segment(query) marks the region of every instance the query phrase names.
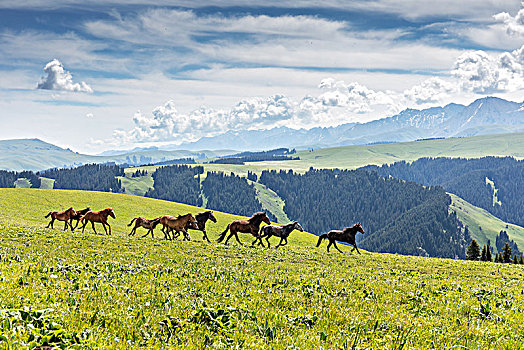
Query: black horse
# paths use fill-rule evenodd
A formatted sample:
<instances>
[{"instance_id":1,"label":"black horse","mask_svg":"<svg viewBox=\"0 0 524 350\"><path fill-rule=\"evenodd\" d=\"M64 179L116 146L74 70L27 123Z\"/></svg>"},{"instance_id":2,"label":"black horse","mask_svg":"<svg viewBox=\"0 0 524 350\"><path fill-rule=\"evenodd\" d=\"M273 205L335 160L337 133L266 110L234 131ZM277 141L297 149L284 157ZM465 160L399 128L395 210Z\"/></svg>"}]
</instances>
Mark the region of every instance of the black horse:
<instances>
[{"instance_id":1,"label":"black horse","mask_svg":"<svg viewBox=\"0 0 524 350\"><path fill-rule=\"evenodd\" d=\"M345 242L351 244L354 248L351 250L353 251L356 249L359 254L361 254L356 244L355 237L357 232L366 233L359 222L351 227L347 227L342 230L332 230L319 236L317 247L319 247L323 239L328 239L329 243L327 247L327 252L329 252L329 247L333 244L336 249L340 252L342 252L337 246L335 241Z\"/></svg>"},{"instance_id":2,"label":"black horse","mask_svg":"<svg viewBox=\"0 0 524 350\"><path fill-rule=\"evenodd\" d=\"M76 212L70 216L70 223L72 230L76 229L82 216L84 216L87 212L91 210L91 209L92 208L88 207L84 209ZM72 222L74 221L72 220L76 220L76 224L73 229L73 227Z\"/></svg>"},{"instance_id":3,"label":"black horse","mask_svg":"<svg viewBox=\"0 0 524 350\"><path fill-rule=\"evenodd\" d=\"M286 245L288 243L287 239L291 232L295 229L303 233L303 229L300 224L296 221L283 226L271 225L266 225L261 228L261 235L259 235L253 243L253 246L258 240L260 245L264 246L262 240L264 236L270 249L270 244L269 239L272 235L280 238L280 241L276 248L280 246Z\"/></svg>"},{"instance_id":4,"label":"black horse","mask_svg":"<svg viewBox=\"0 0 524 350\"><path fill-rule=\"evenodd\" d=\"M206 232L205 226L208 219L214 222L216 224L217 220L214 216L212 211L204 211L206 212L201 212L195 215L198 227L197 229L194 229L190 222L188 222L186 226L186 230L190 229L199 230L203 232L203 239L208 240L206 241L210 242Z\"/></svg>"}]
</instances>

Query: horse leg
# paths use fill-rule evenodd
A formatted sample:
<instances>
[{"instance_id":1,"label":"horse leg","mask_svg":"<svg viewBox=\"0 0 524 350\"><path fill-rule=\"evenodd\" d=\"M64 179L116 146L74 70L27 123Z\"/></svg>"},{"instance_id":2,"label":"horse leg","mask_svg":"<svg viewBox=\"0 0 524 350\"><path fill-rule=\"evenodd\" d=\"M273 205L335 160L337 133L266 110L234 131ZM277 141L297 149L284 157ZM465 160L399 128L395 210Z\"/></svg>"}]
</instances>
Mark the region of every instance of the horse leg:
<instances>
[{"instance_id":1,"label":"horse leg","mask_svg":"<svg viewBox=\"0 0 524 350\"><path fill-rule=\"evenodd\" d=\"M353 251L355 248L359 254L360 255L362 255L358 249L357 245L355 243Z\"/></svg>"},{"instance_id":2,"label":"horse leg","mask_svg":"<svg viewBox=\"0 0 524 350\"><path fill-rule=\"evenodd\" d=\"M66 219L64 226L64 230L62 231L66 231L68 227L68 223Z\"/></svg>"},{"instance_id":3,"label":"horse leg","mask_svg":"<svg viewBox=\"0 0 524 350\"><path fill-rule=\"evenodd\" d=\"M94 233L98 235L98 233L97 233L95 228L94 221L91 221L92 226Z\"/></svg>"},{"instance_id":4,"label":"horse leg","mask_svg":"<svg viewBox=\"0 0 524 350\"><path fill-rule=\"evenodd\" d=\"M340 252L343 253L338 247L339 246L337 246L335 241L333 241L333 244L336 249Z\"/></svg>"},{"instance_id":5,"label":"horse leg","mask_svg":"<svg viewBox=\"0 0 524 350\"><path fill-rule=\"evenodd\" d=\"M88 222L89 221L85 221L83 224L82 229L82 233L84 233L84 230Z\"/></svg>"},{"instance_id":6,"label":"horse leg","mask_svg":"<svg viewBox=\"0 0 524 350\"><path fill-rule=\"evenodd\" d=\"M237 241L240 245L243 245L239 239L239 237L237 233L235 231L235 237Z\"/></svg>"},{"instance_id":7,"label":"horse leg","mask_svg":"<svg viewBox=\"0 0 524 350\"><path fill-rule=\"evenodd\" d=\"M192 241L191 240L191 238L188 232L188 231L183 228L181 229L184 235L184 240Z\"/></svg>"},{"instance_id":8,"label":"horse leg","mask_svg":"<svg viewBox=\"0 0 524 350\"><path fill-rule=\"evenodd\" d=\"M111 235L111 225L110 224L106 222L106 223L109 228L109 235Z\"/></svg>"},{"instance_id":9,"label":"horse leg","mask_svg":"<svg viewBox=\"0 0 524 350\"><path fill-rule=\"evenodd\" d=\"M268 248L270 248L270 243L269 239L271 236L272 235L267 235L266 237L267 245L268 243ZM262 240L261 241L262 243Z\"/></svg>"},{"instance_id":10,"label":"horse leg","mask_svg":"<svg viewBox=\"0 0 524 350\"><path fill-rule=\"evenodd\" d=\"M329 252L329 249L330 247L333 243L333 241L329 240L329 243L327 247L327 252Z\"/></svg>"},{"instance_id":11,"label":"horse leg","mask_svg":"<svg viewBox=\"0 0 524 350\"><path fill-rule=\"evenodd\" d=\"M280 240L279 244L275 247L278 248L278 247L284 245L282 244L284 240L285 239L281 237Z\"/></svg>"},{"instance_id":12,"label":"horse leg","mask_svg":"<svg viewBox=\"0 0 524 350\"><path fill-rule=\"evenodd\" d=\"M49 225L48 224L48 228L50 224L51 230L52 229L54 229L54 222L55 218L52 217L51 221Z\"/></svg>"},{"instance_id":13,"label":"horse leg","mask_svg":"<svg viewBox=\"0 0 524 350\"><path fill-rule=\"evenodd\" d=\"M135 226L128 235L129 236L134 236L136 233L136 226Z\"/></svg>"},{"instance_id":14,"label":"horse leg","mask_svg":"<svg viewBox=\"0 0 524 350\"><path fill-rule=\"evenodd\" d=\"M210 244L210 241L208 237L205 229L201 232L203 232L203 241L204 239L207 240Z\"/></svg>"},{"instance_id":15,"label":"horse leg","mask_svg":"<svg viewBox=\"0 0 524 350\"><path fill-rule=\"evenodd\" d=\"M108 235L108 231L107 230L104 222L102 220L101 224L102 223L104 230L106 234L107 235Z\"/></svg>"}]
</instances>

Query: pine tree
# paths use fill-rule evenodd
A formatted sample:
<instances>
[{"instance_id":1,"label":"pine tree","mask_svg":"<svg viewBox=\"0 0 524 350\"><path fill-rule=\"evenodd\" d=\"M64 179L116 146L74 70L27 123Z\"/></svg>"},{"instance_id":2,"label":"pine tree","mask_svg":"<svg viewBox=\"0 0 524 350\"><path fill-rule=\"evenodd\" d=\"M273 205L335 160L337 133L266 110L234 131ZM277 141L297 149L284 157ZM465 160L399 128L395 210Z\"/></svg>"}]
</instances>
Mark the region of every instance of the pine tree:
<instances>
[{"instance_id":1,"label":"pine tree","mask_svg":"<svg viewBox=\"0 0 524 350\"><path fill-rule=\"evenodd\" d=\"M487 246L486 257L486 261L487 261L491 262L492 260L491 248L488 242Z\"/></svg>"},{"instance_id":2,"label":"pine tree","mask_svg":"<svg viewBox=\"0 0 524 350\"><path fill-rule=\"evenodd\" d=\"M523 265L521 264L524 264L524 259L522 254L520 255L519 264Z\"/></svg>"},{"instance_id":3,"label":"pine tree","mask_svg":"<svg viewBox=\"0 0 524 350\"><path fill-rule=\"evenodd\" d=\"M510 263L511 261L512 250L511 247L508 242L506 242L503 249L503 253L502 259L503 257L503 263Z\"/></svg>"},{"instance_id":4,"label":"pine tree","mask_svg":"<svg viewBox=\"0 0 524 350\"><path fill-rule=\"evenodd\" d=\"M495 263L499 263L500 262L499 253L496 253L495 256L495 260L494 261Z\"/></svg>"},{"instance_id":5,"label":"pine tree","mask_svg":"<svg viewBox=\"0 0 524 350\"><path fill-rule=\"evenodd\" d=\"M482 251L480 259L482 261L487 261L486 257L487 255L487 249L486 245L484 245Z\"/></svg>"},{"instance_id":6,"label":"pine tree","mask_svg":"<svg viewBox=\"0 0 524 350\"><path fill-rule=\"evenodd\" d=\"M471 260L478 260L480 255L480 247L475 239L473 239L468 247L466 254L466 259Z\"/></svg>"},{"instance_id":7,"label":"pine tree","mask_svg":"<svg viewBox=\"0 0 524 350\"><path fill-rule=\"evenodd\" d=\"M519 263L518 259L519 261L517 254L514 254L513 259L513 261L511 261L515 264L518 264Z\"/></svg>"}]
</instances>

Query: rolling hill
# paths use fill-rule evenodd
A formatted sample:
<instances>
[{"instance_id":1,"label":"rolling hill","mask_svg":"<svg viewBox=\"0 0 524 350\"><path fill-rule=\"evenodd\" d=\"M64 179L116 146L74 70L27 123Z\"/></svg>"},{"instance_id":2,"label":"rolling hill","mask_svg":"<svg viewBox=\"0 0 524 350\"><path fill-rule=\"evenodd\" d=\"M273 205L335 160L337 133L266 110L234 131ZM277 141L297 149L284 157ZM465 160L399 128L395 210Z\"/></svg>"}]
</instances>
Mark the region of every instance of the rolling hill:
<instances>
[{"instance_id":1,"label":"rolling hill","mask_svg":"<svg viewBox=\"0 0 524 350\"><path fill-rule=\"evenodd\" d=\"M90 348L123 349L142 347L154 349L248 348L254 349L309 348L341 349L348 348L518 348L524 340L520 331L522 322L524 275L521 265L477 262L368 253L358 254L325 252L325 246L314 248L309 234L292 233L289 246L277 249L263 249L211 243L175 241L127 236L127 221L135 214L154 215L168 211L199 210L184 205L119 194L73 191L26 189L0 189L0 292L2 296L0 348ZM47 223L43 216L49 209L70 203L82 207L89 204L95 207L114 206L118 218L112 222L116 233L111 236L65 232L41 228ZM209 226L214 232L233 216L218 213L219 224Z\"/></svg>"},{"instance_id":2,"label":"rolling hill","mask_svg":"<svg viewBox=\"0 0 524 350\"><path fill-rule=\"evenodd\" d=\"M170 151L158 150L143 150L139 149L132 152L101 156L87 155L74 152L69 149L64 149L38 139L18 139L14 140L0 140L0 170L11 170L15 171L28 170L38 171L53 168L66 168L91 163L108 163L113 162L117 164L146 164L181 158L213 157L235 153L232 151L203 151L195 152L183 150Z\"/></svg>"}]
</instances>

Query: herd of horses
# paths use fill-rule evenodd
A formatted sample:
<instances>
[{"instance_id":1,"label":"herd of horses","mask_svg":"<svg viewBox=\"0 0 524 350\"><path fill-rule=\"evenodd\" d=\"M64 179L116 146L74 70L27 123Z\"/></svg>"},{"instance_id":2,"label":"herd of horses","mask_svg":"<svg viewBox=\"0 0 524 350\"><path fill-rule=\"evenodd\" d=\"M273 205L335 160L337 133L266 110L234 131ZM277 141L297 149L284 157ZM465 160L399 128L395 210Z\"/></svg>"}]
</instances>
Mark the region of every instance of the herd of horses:
<instances>
[{"instance_id":1,"label":"herd of horses","mask_svg":"<svg viewBox=\"0 0 524 350\"><path fill-rule=\"evenodd\" d=\"M177 239L182 232L184 240L191 240L188 230L197 230L203 232L203 240L210 242L205 228L207 220L218 222L212 211L208 210L194 215L190 213L176 216L166 215L153 219L138 217L132 219L128 226L134 226L128 236L134 236L138 228L142 227L148 230L143 237L150 235L154 238L154 229L161 223L165 240ZM265 238L269 248L271 247L269 238L274 236L281 239L276 248L287 244L289 235L295 230L303 232L302 226L296 221L283 226L272 225L265 212L256 212L248 220L235 220L228 224L226 228L220 235L217 242L225 241L226 245L233 236L241 246L242 244L237 233L248 233L255 237L252 246L257 244L266 247L261 239ZM96 235L95 222L101 223L107 235L111 235L111 226L107 220L109 216L116 220L115 212L111 207L98 211L93 211L89 207L77 212L71 207L64 211L51 211L44 218L52 217L46 228L53 228L54 220L64 221L64 231L70 228L72 232L80 225L83 233L87 224L90 223ZM347 243L353 246L352 252L356 249L360 255L356 242L355 237L358 232L365 233L362 224L358 223L350 227L346 227L342 230L332 230L319 236L317 246L318 248L324 239L329 240L327 252L332 244L338 251L343 252L336 246L336 241ZM262 222L267 223L260 228ZM76 225L72 225L76 219Z\"/></svg>"}]
</instances>

